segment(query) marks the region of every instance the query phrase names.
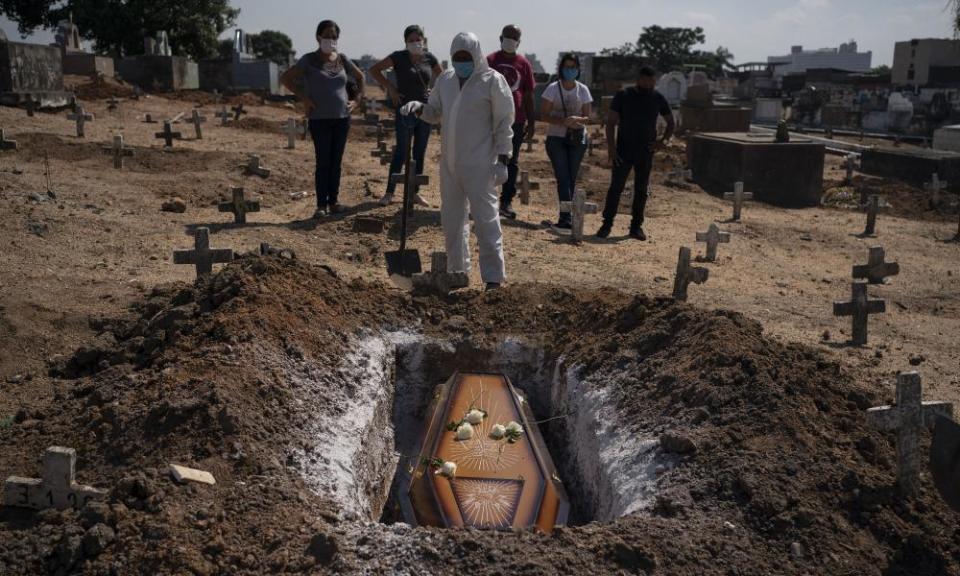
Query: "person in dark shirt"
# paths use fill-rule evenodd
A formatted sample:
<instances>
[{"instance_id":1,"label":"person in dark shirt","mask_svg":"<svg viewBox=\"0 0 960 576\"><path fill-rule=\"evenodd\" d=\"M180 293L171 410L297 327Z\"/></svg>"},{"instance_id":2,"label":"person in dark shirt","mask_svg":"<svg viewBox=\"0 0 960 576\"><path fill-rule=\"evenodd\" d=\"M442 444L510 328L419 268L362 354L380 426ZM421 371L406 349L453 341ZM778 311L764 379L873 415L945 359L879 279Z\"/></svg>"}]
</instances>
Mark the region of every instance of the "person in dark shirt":
<instances>
[{"instance_id":1,"label":"person in dark shirt","mask_svg":"<svg viewBox=\"0 0 960 576\"><path fill-rule=\"evenodd\" d=\"M423 29L417 25L411 25L404 30L405 49L394 52L370 68L370 74L389 96L396 110L411 101L427 103L431 87L436 79L443 71L434 55L426 50L426 38ZM424 172L425 156L430 135L431 125L418 119L412 131L413 155L418 175ZM390 175L400 173L403 168L411 138L410 130L400 122L395 122L396 145L389 170ZM389 205L393 200L396 184L388 176L386 193L380 200L380 205ZM396 83L390 82L384 75L384 70L393 69ZM428 205L417 192L413 200L421 205Z\"/></svg>"},{"instance_id":2,"label":"person in dark shirt","mask_svg":"<svg viewBox=\"0 0 960 576\"><path fill-rule=\"evenodd\" d=\"M609 236L629 173L634 170L635 187L629 236L639 240L647 240L642 228L648 192L648 184L655 151L662 148L664 143L672 137L675 127L672 111L665 97L655 90L656 72L647 65L640 69L636 85L623 89L616 93L607 116L606 129L609 163L612 169L611 183L607 194L602 225L596 236L603 239ZM657 116L664 117L667 127L662 140L657 140Z\"/></svg>"}]
</instances>

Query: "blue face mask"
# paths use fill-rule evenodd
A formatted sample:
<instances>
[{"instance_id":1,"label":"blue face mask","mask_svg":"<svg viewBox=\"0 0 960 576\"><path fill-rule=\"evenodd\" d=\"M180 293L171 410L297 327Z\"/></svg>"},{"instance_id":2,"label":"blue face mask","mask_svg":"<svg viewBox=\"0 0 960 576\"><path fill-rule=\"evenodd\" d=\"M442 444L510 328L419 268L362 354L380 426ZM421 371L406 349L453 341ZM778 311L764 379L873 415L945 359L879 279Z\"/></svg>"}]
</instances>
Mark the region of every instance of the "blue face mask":
<instances>
[{"instance_id":1,"label":"blue face mask","mask_svg":"<svg viewBox=\"0 0 960 576\"><path fill-rule=\"evenodd\" d=\"M475 66L473 62L457 62L455 61L451 63L453 67L457 76L462 79L467 79L473 74Z\"/></svg>"},{"instance_id":2,"label":"blue face mask","mask_svg":"<svg viewBox=\"0 0 960 576\"><path fill-rule=\"evenodd\" d=\"M575 68L562 68L562 74L564 81L571 81L576 80L579 74L579 70Z\"/></svg>"}]
</instances>

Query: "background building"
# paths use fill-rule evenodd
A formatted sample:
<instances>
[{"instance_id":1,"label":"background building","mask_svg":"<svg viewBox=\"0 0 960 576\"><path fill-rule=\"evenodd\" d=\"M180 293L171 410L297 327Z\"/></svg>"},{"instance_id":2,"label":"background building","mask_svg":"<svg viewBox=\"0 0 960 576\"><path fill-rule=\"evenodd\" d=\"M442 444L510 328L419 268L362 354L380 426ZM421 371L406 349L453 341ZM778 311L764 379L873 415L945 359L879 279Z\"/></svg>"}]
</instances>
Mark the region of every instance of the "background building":
<instances>
[{"instance_id":1,"label":"background building","mask_svg":"<svg viewBox=\"0 0 960 576\"><path fill-rule=\"evenodd\" d=\"M805 72L809 69L832 69L853 72L866 72L871 69L872 61L872 51L858 52L858 44L852 40L848 43L841 44L839 48L825 48L812 51L804 51L802 46L793 46L789 55L768 57L768 64L773 66L775 77Z\"/></svg>"},{"instance_id":2,"label":"background building","mask_svg":"<svg viewBox=\"0 0 960 576\"><path fill-rule=\"evenodd\" d=\"M920 87L932 84L951 83L947 80L960 74L960 40L946 39L914 39L895 44L892 80L895 85L909 85Z\"/></svg>"}]
</instances>

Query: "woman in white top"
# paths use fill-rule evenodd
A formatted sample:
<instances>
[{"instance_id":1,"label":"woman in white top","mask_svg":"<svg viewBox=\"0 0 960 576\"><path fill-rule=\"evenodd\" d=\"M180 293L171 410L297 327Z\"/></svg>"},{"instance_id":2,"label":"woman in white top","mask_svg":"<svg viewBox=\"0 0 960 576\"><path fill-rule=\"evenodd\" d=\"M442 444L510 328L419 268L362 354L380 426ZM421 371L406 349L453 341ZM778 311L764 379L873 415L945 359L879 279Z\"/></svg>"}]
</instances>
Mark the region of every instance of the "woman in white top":
<instances>
[{"instance_id":1,"label":"woman in white top","mask_svg":"<svg viewBox=\"0 0 960 576\"><path fill-rule=\"evenodd\" d=\"M558 68L558 80L548 85L542 96L541 111L541 118L549 124L546 142L546 150L553 167L557 183L559 202L572 200L580 166L587 148L586 124L591 114L593 100L588 88L577 80L580 74L580 62L577 56L570 52L561 57ZM569 230L572 226L570 213L561 211L555 228Z\"/></svg>"}]
</instances>

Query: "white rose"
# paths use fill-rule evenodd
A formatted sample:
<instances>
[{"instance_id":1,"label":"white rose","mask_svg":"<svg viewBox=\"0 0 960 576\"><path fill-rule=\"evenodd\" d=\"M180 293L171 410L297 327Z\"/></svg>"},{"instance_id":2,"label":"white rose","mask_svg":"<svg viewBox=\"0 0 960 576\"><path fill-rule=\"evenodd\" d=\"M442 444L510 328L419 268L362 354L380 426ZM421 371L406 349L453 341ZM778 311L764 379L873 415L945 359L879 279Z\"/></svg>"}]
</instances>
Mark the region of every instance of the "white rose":
<instances>
[{"instance_id":1,"label":"white rose","mask_svg":"<svg viewBox=\"0 0 960 576\"><path fill-rule=\"evenodd\" d=\"M447 461L449 462L445 462L437 472L438 474L451 478L455 477L456 473L457 467L456 463Z\"/></svg>"},{"instance_id":2,"label":"white rose","mask_svg":"<svg viewBox=\"0 0 960 576\"><path fill-rule=\"evenodd\" d=\"M490 437L496 440L502 439L506 434L506 428L500 424L495 424L491 429L490 433Z\"/></svg>"},{"instance_id":3,"label":"white rose","mask_svg":"<svg viewBox=\"0 0 960 576\"><path fill-rule=\"evenodd\" d=\"M481 424L485 417L485 415L481 410L473 409L467 414L465 419L468 423L473 425L477 425Z\"/></svg>"},{"instance_id":4,"label":"white rose","mask_svg":"<svg viewBox=\"0 0 960 576\"><path fill-rule=\"evenodd\" d=\"M518 423L514 421L510 421L506 426L505 431L511 434L522 434L524 430L522 426Z\"/></svg>"},{"instance_id":5,"label":"white rose","mask_svg":"<svg viewBox=\"0 0 960 576\"><path fill-rule=\"evenodd\" d=\"M472 425L468 422L464 422L456 429L455 436L456 440L467 440L473 437L473 429Z\"/></svg>"}]
</instances>

